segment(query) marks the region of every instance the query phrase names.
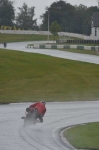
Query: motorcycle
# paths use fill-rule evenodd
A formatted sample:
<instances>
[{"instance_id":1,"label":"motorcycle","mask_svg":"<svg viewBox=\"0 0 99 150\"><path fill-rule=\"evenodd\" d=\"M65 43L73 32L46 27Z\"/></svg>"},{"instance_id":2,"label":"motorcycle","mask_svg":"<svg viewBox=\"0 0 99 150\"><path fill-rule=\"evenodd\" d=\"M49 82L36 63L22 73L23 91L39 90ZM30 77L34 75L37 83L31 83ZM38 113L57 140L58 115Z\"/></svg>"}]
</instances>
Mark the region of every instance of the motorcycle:
<instances>
[{"instance_id":1,"label":"motorcycle","mask_svg":"<svg viewBox=\"0 0 99 150\"><path fill-rule=\"evenodd\" d=\"M24 120L24 124L23 127L30 126L31 125L35 125L35 124L40 122L40 121L37 116L38 116L38 111L39 110L35 109L31 112L25 112L25 117L20 117Z\"/></svg>"},{"instance_id":2,"label":"motorcycle","mask_svg":"<svg viewBox=\"0 0 99 150\"><path fill-rule=\"evenodd\" d=\"M5 41L4 43L4 48L8 47L7 46L7 43Z\"/></svg>"}]
</instances>

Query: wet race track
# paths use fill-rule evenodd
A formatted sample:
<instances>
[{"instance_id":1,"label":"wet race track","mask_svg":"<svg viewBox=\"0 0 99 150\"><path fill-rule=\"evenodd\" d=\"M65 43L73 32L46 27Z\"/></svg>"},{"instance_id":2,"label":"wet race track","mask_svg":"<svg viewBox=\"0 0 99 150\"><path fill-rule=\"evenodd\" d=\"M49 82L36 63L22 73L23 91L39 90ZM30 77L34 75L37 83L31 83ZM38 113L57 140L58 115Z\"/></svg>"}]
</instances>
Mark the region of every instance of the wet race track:
<instances>
[{"instance_id":1,"label":"wet race track","mask_svg":"<svg viewBox=\"0 0 99 150\"><path fill-rule=\"evenodd\" d=\"M85 101L87 102L72 102L50 103L46 103L47 111L44 118L44 122L42 123L38 123L38 124L23 128L23 120L20 118L24 115L26 107L27 108L31 103L24 103L14 104L4 105L0 105L0 150L74 150L74 149L67 141L63 142L62 140L63 138L61 132L65 127L69 127L70 126L84 123L93 122L99 121L99 101L94 102L89 102ZM40 53L47 53L47 55L52 55L53 57L57 51L57 55L56 57L60 57L58 55L61 52L54 50L47 51L45 50L28 50L25 48L25 43L15 43L11 44L8 44L8 49L20 50L22 51ZM86 55L80 55L74 56L76 55L72 53L68 53L62 52L61 53L60 58L65 58L72 57L72 59L74 59L78 58L77 60L95 63L99 65L99 57L97 56L91 56L87 55L84 57ZM0 45L1 49L4 46Z\"/></svg>"},{"instance_id":2,"label":"wet race track","mask_svg":"<svg viewBox=\"0 0 99 150\"><path fill-rule=\"evenodd\" d=\"M28 45L26 44L31 44L38 43L38 42L33 42L33 41L31 42L25 42L9 43L7 44L7 48L5 49L9 49L22 51L26 52L35 53L43 54L55 57L63 58L65 59L76 60L86 62L97 64L99 64L99 56L84 54L75 53L63 51L48 49L50 50L46 49L31 49L33 48L29 49L31 48L28 49L24 47ZM0 48L4 48L3 44L0 44ZM46 43L44 41L40 42L40 40L39 43Z\"/></svg>"},{"instance_id":3,"label":"wet race track","mask_svg":"<svg viewBox=\"0 0 99 150\"><path fill-rule=\"evenodd\" d=\"M65 127L71 126L73 125L85 123L90 122L95 122L99 120L99 103L98 101L96 102L73 102L65 103L67 102L55 103L47 103L47 110L46 114L44 118L44 122L42 123L38 123L38 124L23 128L23 121L20 117L24 115L25 109L25 108L31 104L32 103L14 104L4 105L0 105L0 150L73 150L74 148L67 144L67 145L62 142L60 135L60 131Z\"/></svg>"}]
</instances>

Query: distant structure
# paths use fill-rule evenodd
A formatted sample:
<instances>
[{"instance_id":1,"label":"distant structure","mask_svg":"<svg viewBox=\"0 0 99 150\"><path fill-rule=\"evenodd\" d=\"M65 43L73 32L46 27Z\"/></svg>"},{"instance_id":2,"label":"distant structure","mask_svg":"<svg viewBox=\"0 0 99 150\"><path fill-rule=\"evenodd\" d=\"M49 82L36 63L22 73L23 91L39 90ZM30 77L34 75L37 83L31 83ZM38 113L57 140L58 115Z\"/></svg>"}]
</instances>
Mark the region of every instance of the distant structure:
<instances>
[{"instance_id":1,"label":"distant structure","mask_svg":"<svg viewBox=\"0 0 99 150\"><path fill-rule=\"evenodd\" d=\"M99 12L93 12L91 24L91 35L92 37L96 37L99 38ZM99 0L97 0L98 4L97 8L99 9Z\"/></svg>"},{"instance_id":2,"label":"distant structure","mask_svg":"<svg viewBox=\"0 0 99 150\"><path fill-rule=\"evenodd\" d=\"M99 37L99 12L93 12L92 18L91 29L91 36L95 37Z\"/></svg>"},{"instance_id":3,"label":"distant structure","mask_svg":"<svg viewBox=\"0 0 99 150\"><path fill-rule=\"evenodd\" d=\"M98 4L97 8L99 9L99 0L98 0Z\"/></svg>"}]
</instances>

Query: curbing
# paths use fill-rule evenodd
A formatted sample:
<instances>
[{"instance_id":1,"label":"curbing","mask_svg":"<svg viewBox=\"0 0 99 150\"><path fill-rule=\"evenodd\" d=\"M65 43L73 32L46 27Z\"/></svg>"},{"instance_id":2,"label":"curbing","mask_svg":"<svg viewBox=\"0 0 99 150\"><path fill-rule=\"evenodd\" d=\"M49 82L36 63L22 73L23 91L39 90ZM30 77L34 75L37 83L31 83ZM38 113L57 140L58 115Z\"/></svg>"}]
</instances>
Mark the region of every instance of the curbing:
<instances>
[{"instance_id":1,"label":"curbing","mask_svg":"<svg viewBox=\"0 0 99 150\"><path fill-rule=\"evenodd\" d=\"M66 146L70 147L71 150L73 149L74 150L79 150L77 149L71 145L67 139L66 138L65 136L64 138L64 132L69 129L77 126L85 125L90 123L92 122L87 122L89 123L83 123L69 126L65 127L61 130L60 131L60 137L63 142ZM88 149L78 149L81 150L90 150Z\"/></svg>"},{"instance_id":2,"label":"curbing","mask_svg":"<svg viewBox=\"0 0 99 150\"><path fill-rule=\"evenodd\" d=\"M77 49L79 49L84 50L84 46L79 46L81 45L78 46L77 44Z\"/></svg>"},{"instance_id":3,"label":"curbing","mask_svg":"<svg viewBox=\"0 0 99 150\"><path fill-rule=\"evenodd\" d=\"M40 49L45 49L45 45L39 45Z\"/></svg>"},{"instance_id":4,"label":"curbing","mask_svg":"<svg viewBox=\"0 0 99 150\"><path fill-rule=\"evenodd\" d=\"M33 49L35 47L31 46L27 46L29 45L25 46L25 48L32 48Z\"/></svg>"},{"instance_id":5,"label":"curbing","mask_svg":"<svg viewBox=\"0 0 99 150\"><path fill-rule=\"evenodd\" d=\"M70 45L64 45L64 49L70 49Z\"/></svg>"},{"instance_id":6,"label":"curbing","mask_svg":"<svg viewBox=\"0 0 99 150\"><path fill-rule=\"evenodd\" d=\"M34 46L30 46L28 45L24 47L29 48L34 49L32 48L41 49L75 49L86 50L90 50L99 52L99 46L90 46L76 45L58 45L44 44L34 44Z\"/></svg>"}]
</instances>

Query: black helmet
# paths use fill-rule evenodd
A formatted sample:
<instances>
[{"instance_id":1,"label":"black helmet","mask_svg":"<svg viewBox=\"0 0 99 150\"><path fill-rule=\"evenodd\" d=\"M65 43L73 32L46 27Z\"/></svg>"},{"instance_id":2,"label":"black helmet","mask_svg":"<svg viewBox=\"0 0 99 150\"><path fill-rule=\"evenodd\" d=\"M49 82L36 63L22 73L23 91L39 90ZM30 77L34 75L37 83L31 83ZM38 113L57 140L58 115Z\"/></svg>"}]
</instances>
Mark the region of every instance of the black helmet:
<instances>
[{"instance_id":1,"label":"black helmet","mask_svg":"<svg viewBox=\"0 0 99 150\"><path fill-rule=\"evenodd\" d=\"M30 110L30 108L26 108L26 111L29 112Z\"/></svg>"},{"instance_id":2,"label":"black helmet","mask_svg":"<svg viewBox=\"0 0 99 150\"><path fill-rule=\"evenodd\" d=\"M45 105L46 105L46 102L44 101L39 101L42 103Z\"/></svg>"}]
</instances>

